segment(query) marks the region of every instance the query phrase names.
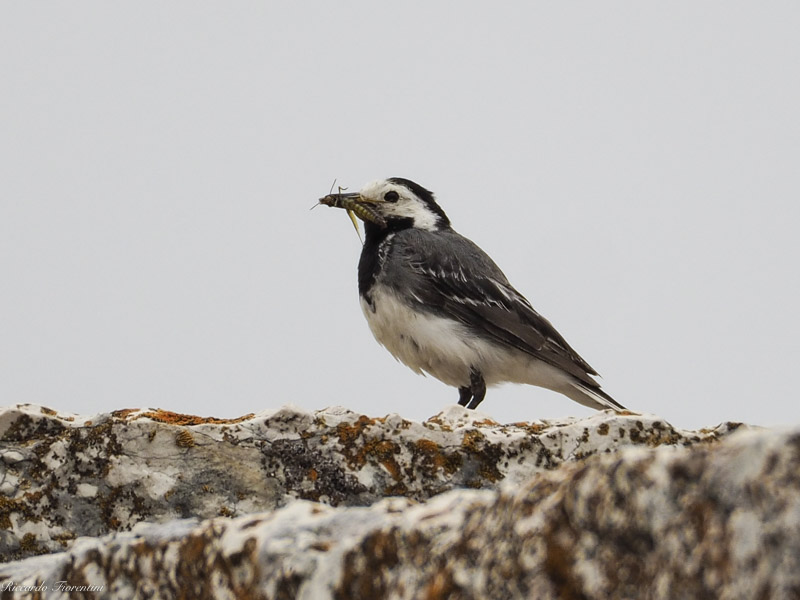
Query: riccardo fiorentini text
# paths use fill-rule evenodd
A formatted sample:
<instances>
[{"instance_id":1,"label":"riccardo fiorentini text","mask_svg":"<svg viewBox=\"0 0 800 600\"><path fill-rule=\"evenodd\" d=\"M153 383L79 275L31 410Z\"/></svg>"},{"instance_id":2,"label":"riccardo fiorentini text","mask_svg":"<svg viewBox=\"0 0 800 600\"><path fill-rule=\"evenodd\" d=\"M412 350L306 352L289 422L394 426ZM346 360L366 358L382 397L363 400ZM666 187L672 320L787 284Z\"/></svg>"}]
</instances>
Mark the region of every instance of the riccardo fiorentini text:
<instances>
[{"instance_id":1,"label":"riccardo fiorentini text","mask_svg":"<svg viewBox=\"0 0 800 600\"><path fill-rule=\"evenodd\" d=\"M57 581L52 583L44 582L33 584L18 584L13 581L2 581L0 584L0 592L44 592L53 591L66 593L79 592L89 593L94 592L103 592L105 589L105 585L98 585L72 584L66 581Z\"/></svg>"}]
</instances>

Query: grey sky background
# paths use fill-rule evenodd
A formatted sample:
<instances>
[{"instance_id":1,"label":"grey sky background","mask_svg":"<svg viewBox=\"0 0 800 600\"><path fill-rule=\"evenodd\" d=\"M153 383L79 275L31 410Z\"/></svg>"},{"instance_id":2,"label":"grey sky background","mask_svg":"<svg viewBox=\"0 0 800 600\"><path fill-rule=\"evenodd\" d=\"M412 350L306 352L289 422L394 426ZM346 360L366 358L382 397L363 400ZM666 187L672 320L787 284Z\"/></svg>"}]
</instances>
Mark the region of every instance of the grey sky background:
<instances>
[{"instance_id":1,"label":"grey sky background","mask_svg":"<svg viewBox=\"0 0 800 600\"><path fill-rule=\"evenodd\" d=\"M0 3L0 405L33 402L80 414L147 406L229 418L290 403L312 410L338 404L376 417L395 411L408 418L425 419L456 399L457 391L405 369L374 341L359 309L355 273L360 244L344 212L311 206L334 182L354 190L373 178L405 176L433 190L456 227L492 255L512 282L599 372L607 391L633 410L658 414L679 427L701 427L731 420L767 425L800 423L797 383L800 354L798 203L800 199L800 4L795 2L547 3L242 3L141 2ZM490 390L481 409L502 422L593 413L567 399L537 388L510 385Z\"/></svg>"}]
</instances>

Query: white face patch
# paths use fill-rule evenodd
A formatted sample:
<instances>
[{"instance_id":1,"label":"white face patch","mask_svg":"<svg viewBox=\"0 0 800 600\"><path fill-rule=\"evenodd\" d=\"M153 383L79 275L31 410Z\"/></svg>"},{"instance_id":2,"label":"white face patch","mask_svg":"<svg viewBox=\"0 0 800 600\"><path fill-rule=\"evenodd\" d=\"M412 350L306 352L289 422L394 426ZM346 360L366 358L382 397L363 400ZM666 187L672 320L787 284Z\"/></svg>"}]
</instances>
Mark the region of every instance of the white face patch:
<instances>
[{"instance_id":1,"label":"white face patch","mask_svg":"<svg viewBox=\"0 0 800 600\"><path fill-rule=\"evenodd\" d=\"M387 219L394 217L413 219L416 228L432 231L439 229L440 217L422 200L404 186L387 180L379 180L367 184L358 192L363 200L376 203L376 209ZM384 200L385 195L392 190L398 194L398 199L392 203Z\"/></svg>"}]
</instances>

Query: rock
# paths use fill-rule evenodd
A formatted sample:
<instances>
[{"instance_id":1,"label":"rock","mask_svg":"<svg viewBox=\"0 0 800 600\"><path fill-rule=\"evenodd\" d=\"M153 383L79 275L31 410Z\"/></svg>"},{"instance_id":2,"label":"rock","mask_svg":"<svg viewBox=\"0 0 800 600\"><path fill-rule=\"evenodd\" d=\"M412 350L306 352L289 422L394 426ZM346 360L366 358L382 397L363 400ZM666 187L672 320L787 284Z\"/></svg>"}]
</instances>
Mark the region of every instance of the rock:
<instances>
[{"instance_id":1,"label":"rock","mask_svg":"<svg viewBox=\"0 0 800 600\"><path fill-rule=\"evenodd\" d=\"M795 598L800 590L800 429L787 432L743 430L716 443L621 447L615 452L596 452L581 459L562 457L559 468L533 469L525 482L479 490L457 489L421 502L410 498L385 498L367 506L335 506L298 499L277 510L234 518L176 520L162 525L141 523L128 532L115 532L101 538L77 540L67 552L0 565L0 590L24 590L28 586L48 586L41 597L63 597L54 588L60 580L72 586L94 586L93 598L141 598L210 597L219 598L475 598ZM628 416L599 415L561 428L591 422L596 425ZM490 427L472 422L463 433Z\"/></svg>"},{"instance_id":2,"label":"rock","mask_svg":"<svg viewBox=\"0 0 800 600\"><path fill-rule=\"evenodd\" d=\"M0 410L0 498L0 553L5 561L66 549L75 538L129 530L140 521L163 522L181 518L233 517L277 508L299 498L331 505L369 505L385 497L400 496L420 501L455 488L494 489L501 485L521 485L536 474L594 455L632 445L646 447L686 445L712 442L736 428L734 423L699 432L678 431L660 419L631 414L599 413L591 418L499 425L481 413L453 406L422 424L393 415L374 419L336 407L312 413L288 407L230 420L181 415L161 410L122 410L91 417L59 414L42 406L23 405Z\"/></svg>"}]
</instances>

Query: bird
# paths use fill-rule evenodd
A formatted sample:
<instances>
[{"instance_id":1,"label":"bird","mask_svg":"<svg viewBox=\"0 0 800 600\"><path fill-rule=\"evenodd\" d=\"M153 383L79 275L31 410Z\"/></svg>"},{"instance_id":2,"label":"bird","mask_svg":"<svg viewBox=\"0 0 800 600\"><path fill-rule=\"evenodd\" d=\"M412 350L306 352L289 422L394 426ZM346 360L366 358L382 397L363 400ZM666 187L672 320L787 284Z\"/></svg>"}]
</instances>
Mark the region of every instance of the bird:
<instances>
[{"instance_id":1,"label":"bird","mask_svg":"<svg viewBox=\"0 0 800 600\"><path fill-rule=\"evenodd\" d=\"M432 192L409 179L394 177L370 182L356 192L334 192L318 200L323 205L346 209L356 225L353 214L364 222L364 240L358 266L358 288L361 307L373 336L399 361L418 374L428 374L459 390L458 404L473 410L485 399L487 387L507 382L527 384L553 390L584 406L596 409L626 410L595 381L596 372L510 282L489 255L469 239L457 233Z\"/></svg>"}]
</instances>

